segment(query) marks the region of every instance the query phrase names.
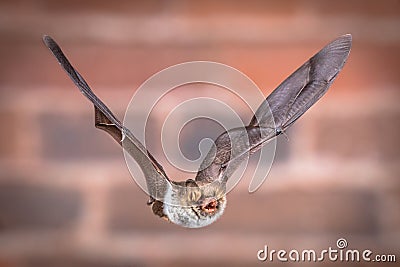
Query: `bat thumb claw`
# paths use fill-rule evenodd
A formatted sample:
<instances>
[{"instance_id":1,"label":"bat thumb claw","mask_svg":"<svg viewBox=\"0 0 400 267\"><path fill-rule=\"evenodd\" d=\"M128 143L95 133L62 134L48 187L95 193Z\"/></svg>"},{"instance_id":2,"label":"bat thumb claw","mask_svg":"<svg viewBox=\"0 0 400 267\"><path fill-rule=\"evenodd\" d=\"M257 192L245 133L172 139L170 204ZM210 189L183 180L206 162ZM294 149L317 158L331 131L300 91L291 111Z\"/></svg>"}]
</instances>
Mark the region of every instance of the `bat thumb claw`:
<instances>
[{"instance_id":1,"label":"bat thumb claw","mask_svg":"<svg viewBox=\"0 0 400 267\"><path fill-rule=\"evenodd\" d=\"M122 137L120 142L122 143L124 140L126 136L125 129L122 129L121 132Z\"/></svg>"}]
</instances>

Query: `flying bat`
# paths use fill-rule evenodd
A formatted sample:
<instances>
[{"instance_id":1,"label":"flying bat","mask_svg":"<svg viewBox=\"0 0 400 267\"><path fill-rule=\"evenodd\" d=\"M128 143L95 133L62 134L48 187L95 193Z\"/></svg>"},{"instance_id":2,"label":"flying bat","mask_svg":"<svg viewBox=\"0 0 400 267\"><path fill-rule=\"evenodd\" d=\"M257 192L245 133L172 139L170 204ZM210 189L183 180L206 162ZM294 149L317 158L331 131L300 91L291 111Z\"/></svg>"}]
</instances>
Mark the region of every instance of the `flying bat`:
<instances>
[{"instance_id":1,"label":"flying bat","mask_svg":"<svg viewBox=\"0 0 400 267\"><path fill-rule=\"evenodd\" d=\"M144 174L150 198L148 202L154 214L176 224L184 227L195 228L203 227L216 221L223 213L226 206L226 185L228 180L244 159L258 150L264 145L287 130L297 120L318 100L324 95L343 67L349 55L352 43L352 37L349 33L332 41L307 61L285 80L263 101L255 113L249 124L245 127L231 129L223 133L215 140L214 145L204 159L195 178L184 181L174 181L169 179L163 168L143 145L93 92L85 80L71 64L55 41L49 36L44 36L43 41L84 96L88 98L94 106L95 120L95 127L108 133L138 164Z\"/></svg>"}]
</instances>

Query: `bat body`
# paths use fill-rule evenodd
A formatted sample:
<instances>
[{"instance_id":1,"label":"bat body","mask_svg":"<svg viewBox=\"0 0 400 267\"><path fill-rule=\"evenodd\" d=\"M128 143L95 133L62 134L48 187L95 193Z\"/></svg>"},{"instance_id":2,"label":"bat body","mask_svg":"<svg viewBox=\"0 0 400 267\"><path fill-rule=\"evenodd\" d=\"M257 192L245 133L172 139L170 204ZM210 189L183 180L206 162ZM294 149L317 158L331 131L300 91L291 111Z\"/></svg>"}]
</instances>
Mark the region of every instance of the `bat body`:
<instances>
[{"instance_id":1,"label":"bat body","mask_svg":"<svg viewBox=\"0 0 400 267\"><path fill-rule=\"evenodd\" d=\"M81 75L75 70L54 40L48 36L43 37L44 42L81 92L93 103L95 112L95 127L105 131L118 143L122 146L139 165L145 176L150 199L148 203L151 207L154 214L184 227L195 228L203 227L216 221L223 213L226 206L226 183L233 173L244 159L259 149L265 144L277 136L283 133L319 99L324 95L343 67L349 55L352 41L351 35L347 34L340 37L331 42L306 62L275 89L258 108L248 126L240 128L231 129L223 133L215 140L215 144L204 159L194 180L190 179L183 182L176 182L169 179L162 167L136 137L121 123L101 100L95 95Z\"/></svg>"}]
</instances>

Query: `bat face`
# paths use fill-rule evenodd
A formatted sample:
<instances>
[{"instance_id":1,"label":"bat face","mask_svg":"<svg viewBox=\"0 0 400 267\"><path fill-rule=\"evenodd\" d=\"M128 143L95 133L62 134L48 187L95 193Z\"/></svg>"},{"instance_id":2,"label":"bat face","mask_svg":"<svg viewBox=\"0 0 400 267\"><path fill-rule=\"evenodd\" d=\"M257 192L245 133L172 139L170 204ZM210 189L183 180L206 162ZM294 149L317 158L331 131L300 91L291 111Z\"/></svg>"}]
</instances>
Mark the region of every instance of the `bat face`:
<instances>
[{"instance_id":1,"label":"bat face","mask_svg":"<svg viewBox=\"0 0 400 267\"><path fill-rule=\"evenodd\" d=\"M110 110L93 92L83 78L70 63L54 40L48 36L43 36L43 41L53 54L83 95L87 97L95 107L95 127L107 132L139 165L145 176L150 197L153 213L183 227L196 228L203 227L216 221L223 213L226 206L226 184L228 180L247 154L252 154L269 141L281 134L295 122L316 102L325 94L343 67L349 55L352 42L352 36L348 34L336 39L327 45L307 61L276 88L263 102L255 113L248 126L228 130L223 133L215 140L215 144L205 158L194 180L190 179L184 182L175 182L170 180L161 166L144 146L114 115Z\"/></svg>"},{"instance_id":2,"label":"bat face","mask_svg":"<svg viewBox=\"0 0 400 267\"><path fill-rule=\"evenodd\" d=\"M170 221L181 226L192 228L197 228L206 226L214 222L223 214L226 204L225 188L224 183L217 182L209 183L197 183L190 179L183 185L177 184L171 184L167 190L163 207L163 211Z\"/></svg>"}]
</instances>

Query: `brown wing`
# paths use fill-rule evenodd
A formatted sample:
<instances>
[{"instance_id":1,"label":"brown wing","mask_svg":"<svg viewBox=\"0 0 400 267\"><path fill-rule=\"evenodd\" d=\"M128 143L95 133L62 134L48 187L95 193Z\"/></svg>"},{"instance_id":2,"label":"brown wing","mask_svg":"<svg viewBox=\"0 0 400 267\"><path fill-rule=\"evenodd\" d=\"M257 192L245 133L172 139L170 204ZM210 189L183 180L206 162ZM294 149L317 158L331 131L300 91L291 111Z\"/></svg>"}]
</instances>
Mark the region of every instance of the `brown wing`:
<instances>
[{"instance_id":1,"label":"brown wing","mask_svg":"<svg viewBox=\"0 0 400 267\"><path fill-rule=\"evenodd\" d=\"M324 95L336 77L343 67L349 55L352 41L352 35L348 34L338 38L327 45L305 63L276 88L266 99L260 106L248 126L243 128L233 129L223 133L215 140L215 145L210 151L201 165L200 169L197 174L196 180L210 182L221 178L227 180L245 158L256 151L273 138L280 134L289 127L299 118L319 99Z\"/></svg>"},{"instance_id":2,"label":"brown wing","mask_svg":"<svg viewBox=\"0 0 400 267\"><path fill-rule=\"evenodd\" d=\"M165 194L169 181L168 177L162 167L147 150L137 138L126 128L121 123L101 100L95 95L81 75L74 68L67 59L58 45L50 36L44 36L43 40L45 44L50 50L78 88L94 105L95 109L95 126L111 135L116 142L122 146L139 165L145 176L149 192L154 199L161 200Z\"/></svg>"}]
</instances>

